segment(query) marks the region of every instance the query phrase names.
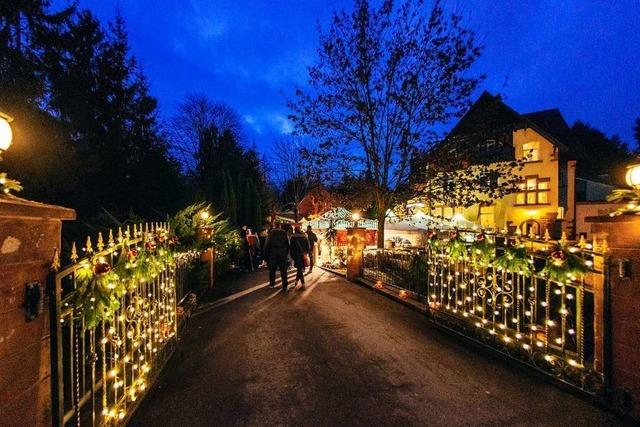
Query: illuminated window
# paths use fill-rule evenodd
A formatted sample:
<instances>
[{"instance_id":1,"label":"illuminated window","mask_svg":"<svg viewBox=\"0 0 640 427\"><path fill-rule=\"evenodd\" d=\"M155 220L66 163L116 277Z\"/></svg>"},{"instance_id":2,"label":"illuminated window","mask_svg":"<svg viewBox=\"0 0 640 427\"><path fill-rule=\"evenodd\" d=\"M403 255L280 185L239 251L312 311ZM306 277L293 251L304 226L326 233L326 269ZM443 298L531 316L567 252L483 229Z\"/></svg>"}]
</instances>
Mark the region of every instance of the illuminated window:
<instances>
[{"instance_id":1,"label":"illuminated window","mask_svg":"<svg viewBox=\"0 0 640 427\"><path fill-rule=\"evenodd\" d=\"M523 157L525 161L536 161L540 160L539 149L539 143L537 140L532 142L528 142L523 145Z\"/></svg>"},{"instance_id":2,"label":"illuminated window","mask_svg":"<svg viewBox=\"0 0 640 427\"><path fill-rule=\"evenodd\" d=\"M494 214L494 206L480 206L480 225L483 227L495 227Z\"/></svg>"},{"instance_id":3,"label":"illuminated window","mask_svg":"<svg viewBox=\"0 0 640 427\"><path fill-rule=\"evenodd\" d=\"M518 183L518 191L516 194L516 205L528 205L549 204L550 181L549 178L540 178L537 176L527 176L525 181Z\"/></svg>"}]
</instances>

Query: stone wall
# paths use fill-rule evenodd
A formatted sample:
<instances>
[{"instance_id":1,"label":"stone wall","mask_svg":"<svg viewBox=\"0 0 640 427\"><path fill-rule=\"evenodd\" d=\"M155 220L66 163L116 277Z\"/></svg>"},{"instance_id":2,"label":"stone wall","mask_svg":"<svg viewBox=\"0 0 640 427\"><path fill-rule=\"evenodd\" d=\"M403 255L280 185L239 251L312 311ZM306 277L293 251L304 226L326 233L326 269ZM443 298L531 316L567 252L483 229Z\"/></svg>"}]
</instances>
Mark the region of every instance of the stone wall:
<instances>
[{"instance_id":1,"label":"stone wall","mask_svg":"<svg viewBox=\"0 0 640 427\"><path fill-rule=\"evenodd\" d=\"M0 198L0 407L1 425L25 425L36 426L51 425L51 391L50 322L46 286L50 263L55 250L60 247L61 231L61 220L76 218L73 210L12 198ZM45 296L44 311L34 319L28 322L24 305L25 301L26 285L34 282L39 283Z\"/></svg>"}]
</instances>

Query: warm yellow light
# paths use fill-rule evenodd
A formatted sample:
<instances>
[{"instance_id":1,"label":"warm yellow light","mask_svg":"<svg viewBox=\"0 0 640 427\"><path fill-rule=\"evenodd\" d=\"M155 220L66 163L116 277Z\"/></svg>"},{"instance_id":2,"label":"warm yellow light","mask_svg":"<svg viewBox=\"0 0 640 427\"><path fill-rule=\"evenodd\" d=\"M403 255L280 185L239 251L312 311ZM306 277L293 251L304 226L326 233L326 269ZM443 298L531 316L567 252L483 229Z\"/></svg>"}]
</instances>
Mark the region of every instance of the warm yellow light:
<instances>
[{"instance_id":1,"label":"warm yellow light","mask_svg":"<svg viewBox=\"0 0 640 427\"><path fill-rule=\"evenodd\" d=\"M353 221L357 221L361 219L360 213L356 212L355 211L352 215L352 219Z\"/></svg>"},{"instance_id":2,"label":"warm yellow light","mask_svg":"<svg viewBox=\"0 0 640 427\"><path fill-rule=\"evenodd\" d=\"M628 185L634 188L640 188L640 164L635 164L628 167L626 175L626 181Z\"/></svg>"},{"instance_id":3,"label":"warm yellow light","mask_svg":"<svg viewBox=\"0 0 640 427\"><path fill-rule=\"evenodd\" d=\"M4 116L0 114L0 151L4 151L8 149L11 145L13 136L10 124L8 119Z\"/></svg>"},{"instance_id":4,"label":"warm yellow light","mask_svg":"<svg viewBox=\"0 0 640 427\"><path fill-rule=\"evenodd\" d=\"M202 211L200 214L200 218L203 220L207 220L210 216L209 212L207 211Z\"/></svg>"}]
</instances>

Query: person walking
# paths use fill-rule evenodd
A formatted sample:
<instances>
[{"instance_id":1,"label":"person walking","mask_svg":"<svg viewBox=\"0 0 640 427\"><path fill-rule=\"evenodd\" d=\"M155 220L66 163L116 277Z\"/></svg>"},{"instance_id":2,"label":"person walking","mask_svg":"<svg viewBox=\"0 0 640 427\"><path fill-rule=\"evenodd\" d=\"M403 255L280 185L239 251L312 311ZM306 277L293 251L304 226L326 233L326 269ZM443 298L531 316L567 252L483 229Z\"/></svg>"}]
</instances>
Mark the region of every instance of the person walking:
<instances>
[{"instance_id":1,"label":"person walking","mask_svg":"<svg viewBox=\"0 0 640 427\"><path fill-rule=\"evenodd\" d=\"M318 239L317 235L313 231L311 225L308 225L306 233L309 245L309 272L312 272L316 259L316 255L315 250Z\"/></svg>"},{"instance_id":2,"label":"person walking","mask_svg":"<svg viewBox=\"0 0 640 427\"><path fill-rule=\"evenodd\" d=\"M305 290L304 268L309 265L309 242L306 234L302 232L300 226L296 226L290 242L290 250L296 272L296 277L294 287L297 286L298 281L301 281L301 289Z\"/></svg>"},{"instance_id":3,"label":"person walking","mask_svg":"<svg viewBox=\"0 0 640 427\"><path fill-rule=\"evenodd\" d=\"M282 292L288 292L288 279L287 275L288 263L288 257L290 249L290 243L286 231L282 228L275 228L269 232L264 247L264 255L268 265L269 271L269 288L275 288L276 269L280 271L282 283Z\"/></svg>"}]
</instances>

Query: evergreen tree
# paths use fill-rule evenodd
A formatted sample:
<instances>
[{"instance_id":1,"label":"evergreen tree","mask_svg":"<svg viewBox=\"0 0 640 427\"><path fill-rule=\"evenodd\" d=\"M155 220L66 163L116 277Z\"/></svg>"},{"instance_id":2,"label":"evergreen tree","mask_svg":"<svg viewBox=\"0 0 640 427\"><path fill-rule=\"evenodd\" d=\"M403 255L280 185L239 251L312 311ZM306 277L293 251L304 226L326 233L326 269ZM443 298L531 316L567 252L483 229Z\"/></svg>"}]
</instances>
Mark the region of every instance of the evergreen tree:
<instances>
[{"instance_id":1,"label":"evergreen tree","mask_svg":"<svg viewBox=\"0 0 640 427\"><path fill-rule=\"evenodd\" d=\"M621 168L628 160L630 154L628 146L618 136L608 137L601 131L581 121L576 121L572 127L572 152L577 161L577 176L613 184L624 184L624 172Z\"/></svg>"}]
</instances>

